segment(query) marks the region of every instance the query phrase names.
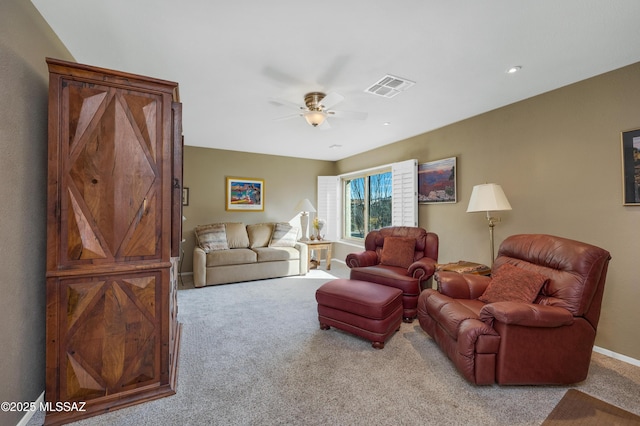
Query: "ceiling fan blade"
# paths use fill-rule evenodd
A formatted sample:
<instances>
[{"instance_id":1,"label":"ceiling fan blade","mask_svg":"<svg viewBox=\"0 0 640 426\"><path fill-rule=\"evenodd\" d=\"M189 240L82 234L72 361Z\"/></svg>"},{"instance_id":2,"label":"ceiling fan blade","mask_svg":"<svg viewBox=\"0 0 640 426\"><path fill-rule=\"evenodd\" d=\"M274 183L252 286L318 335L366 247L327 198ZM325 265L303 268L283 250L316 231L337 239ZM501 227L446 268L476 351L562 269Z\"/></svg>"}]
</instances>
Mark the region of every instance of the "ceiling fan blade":
<instances>
[{"instance_id":1,"label":"ceiling fan blade","mask_svg":"<svg viewBox=\"0 0 640 426\"><path fill-rule=\"evenodd\" d=\"M300 113L294 113L296 114L292 114L277 118L274 119L274 121L280 121L287 120L293 118L300 117L303 115Z\"/></svg>"},{"instance_id":2,"label":"ceiling fan blade","mask_svg":"<svg viewBox=\"0 0 640 426\"><path fill-rule=\"evenodd\" d=\"M334 92L329 92L319 103L323 106L325 110L328 109L344 100L343 96L339 94Z\"/></svg>"},{"instance_id":3,"label":"ceiling fan blade","mask_svg":"<svg viewBox=\"0 0 640 426\"><path fill-rule=\"evenodd\" d=\"M318 77L317 82L320 85L324 87L329 87L333 86L338 77L341 75L351 59L351 57L346 55L342 55L336 57L322 74Z\"/></svg>"},{"instance_id":4,"label":"ceiling fan blade","mask_svg":"<svg viewBox=\"0 0 640 426\"><path fill-rule=\"evenodd\" d=\"M271 66L267 66L262 69L262 74L280 85L288 87L294 85L303 85L307 84L307 83L285 72L275 68Z\"/></svg>"},{"instance_id":5,"label":"ceiling fan blade","mask_svg":"<svg viewBox=\"0 0 640 426\"><path fill-rule=\"evenodd\" d=\"M369 114L365 112L347 111L341 111L331 110L333 111L328 111L328 113L336 117L349 119L362 120L366 119L368 115Z\"/></svg>"},{"instance_id":6,"label":"ceiling fan blade","mask_svg":"<svg viewBox=\"0 0 640 426\"><path fill-rule=\"evenodd\" d=\"M331 129L331 126L328 119L325 119L322 124L321 124L317 127L322 130L327 130Z\"/></svg>"},{"instance_id":7,"label":"ceiling fan blade","mask_svg":"<svg viewBox=\"0 0 640 426\"><path fill-rule=\"evenodd\" d=\"M275 98L269 98L270 102L279 106L283 106L299 110L302 110L307 109L303 106L287 100Z\"/></svg>"}]
</instances>

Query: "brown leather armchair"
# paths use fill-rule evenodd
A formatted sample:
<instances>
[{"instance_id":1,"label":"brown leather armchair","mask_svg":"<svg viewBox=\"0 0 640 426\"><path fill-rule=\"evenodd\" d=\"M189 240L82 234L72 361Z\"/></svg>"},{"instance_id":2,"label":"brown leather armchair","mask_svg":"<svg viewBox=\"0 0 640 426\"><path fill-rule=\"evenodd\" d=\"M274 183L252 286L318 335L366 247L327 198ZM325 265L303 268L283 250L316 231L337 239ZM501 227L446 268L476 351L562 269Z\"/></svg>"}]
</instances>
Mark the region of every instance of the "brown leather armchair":
<instances>
[{"instance_id":1,"label":"brown leather armchair","mask_svg":"<svg viewBox=\"0 0 640 426\"><path fill-rule=\"evenodd\" d=\"M438 235L418 227L405 227L398 226L383 228L369 232L365 239L365 251L346 255L346 265L351 268L350 279L372 282L398 288L403 291L403 318L405 322L412 322L417 314L417 301L422 288L434 274L438 257Z\"/></svg>"},{"instance_id":2,"label":"brown leather armchair","mask_svg":"<svg viewBox=\"0 0 640 426\"><path fill-rule=\"evenodd\" d=\"M435 340L467 380L475 384L570 384L583 381L587 376L600 313L603 292L610 255L608 251L588 244L555 236L534 234L510 236L502 242L492 269L492 277L438 271L435 277L439 290L427 289L420 295L418 306L418 317L421 328Z\"/></svg>"}]
</instances>

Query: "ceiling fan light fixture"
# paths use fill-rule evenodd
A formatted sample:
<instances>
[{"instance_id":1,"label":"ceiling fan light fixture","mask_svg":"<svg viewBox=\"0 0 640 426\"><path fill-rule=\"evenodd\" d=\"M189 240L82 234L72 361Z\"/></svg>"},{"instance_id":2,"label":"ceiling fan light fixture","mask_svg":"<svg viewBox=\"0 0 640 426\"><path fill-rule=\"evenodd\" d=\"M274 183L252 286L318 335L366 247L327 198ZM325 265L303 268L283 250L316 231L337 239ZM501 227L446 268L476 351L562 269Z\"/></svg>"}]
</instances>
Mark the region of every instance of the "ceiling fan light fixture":
<instances>
[{"instance_id":1,"label":"ceiling fan light fixture","mask_svg":"<svg viewBox=\"0 0 640 426\"><path fill-rule=\"evenodd\" d=\"M333 92L326 94L322 92L310 92L304 95L305 106L300 106L288 101L284 101L273 99L274 103L289 106L294 108L299 112L281 118L276 120L286 119L296 117L303 117L307 123L313 127L322 126L323 130L331 129L329 116L334 117L362 120L366 119L367 115L366 113L350 111L335 111L330 108L344 100L343 96L337 93Z\"/></svg>"},{"instance_id":2,"label":"ceiling fan light fixture","mask_svg":"<svg viewBox=\"0 0 640 426\"><path fill-rule=\"evenodd\" d=\"M304 113L304 117L308 124L309 124L314 127L316 127L322 124L325 120L327 115L325 112L321 111L308 111Z\"/></svg>"}]
</instances>

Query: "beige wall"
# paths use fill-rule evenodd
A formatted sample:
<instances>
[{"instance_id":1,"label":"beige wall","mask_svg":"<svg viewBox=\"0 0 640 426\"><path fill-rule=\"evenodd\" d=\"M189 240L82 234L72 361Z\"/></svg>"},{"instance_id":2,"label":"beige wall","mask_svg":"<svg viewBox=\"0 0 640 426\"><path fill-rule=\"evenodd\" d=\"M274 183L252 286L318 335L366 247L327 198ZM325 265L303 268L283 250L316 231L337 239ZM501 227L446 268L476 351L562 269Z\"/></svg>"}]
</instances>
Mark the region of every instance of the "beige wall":
<instances>
[{"instance_id":1,"label":"beige wall","mask_svg":"<svg viewBox=\"0 0 640 426\"><path fill-rule=\"evenodd\" d=\"M640 361L640 340L637 326L640 322L640 280L636 269L640 250L640 207L622 206L620 131L640 127L640 63L630 66L505 107L422 135L339 161L337 172L343 173L397 160L417 158L420 163L453 156L457 156L458 204L419 205L419 225L440 234L440 262L456 261L461 259L490 263L488 227L483 213L465 213L473 185L488 182L501 183L512 206L512 211L497 213L503 220L495 228L496 248L505 237L517 233L549 233L583 241L606 248L612 253L596 345ZM338 256L344 256L343 249L336 251Z\"/></svg>"},{"instance_id":2,"label":"beige wall","mask_svg":"<svg viewBox=\"0 0 640 426\"><path fill-rule=\"evenodd\" d=\"M335 174L335 162L321 161L269 155L254 154L232 151L192 147L186 146L184 152L184 186L189 188L189 205L184 208L183 214L186 218L183 229L183 237L186 241L183 246L184 256L181 268L182 272L192 271L192 255L194 244L193 230L195 226L217 222L243 222L247 224L274 221L288 222L296 219L297 213L293 209L301 199L307 198L315 205L317 186L317 176ZM265 179L265 191L264 200L265 208L263 212L237 212L225 210L225 189L227 176ZM188 144L188 129L185 129L185 140Z\"/></svg>"},{"instance_id":3,"label":"beige wall","mask_svg":"<svg viewBox=\"0 0 640 426\"><path fill-rule=\"evenodd\" d=\"M45 56L73 59L29 1L21 0L1 0L0 5L0 107L0 207L0 233L2 237L0 261L0 360L0 401L35 401L44 390L45 328L46 171L47 167L47 116L48 74ZM24 413L0 411L0 425L16 424Z\"/></svg>"}]
</instances>

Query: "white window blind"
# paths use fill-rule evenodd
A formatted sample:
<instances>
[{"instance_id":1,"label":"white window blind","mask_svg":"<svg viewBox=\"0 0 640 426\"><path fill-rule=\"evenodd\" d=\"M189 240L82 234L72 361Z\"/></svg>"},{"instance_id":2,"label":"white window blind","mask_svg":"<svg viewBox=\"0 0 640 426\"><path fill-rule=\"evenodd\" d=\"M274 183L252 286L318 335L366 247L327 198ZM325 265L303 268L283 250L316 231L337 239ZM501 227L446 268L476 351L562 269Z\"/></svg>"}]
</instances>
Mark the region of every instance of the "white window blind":
<instances>
[{"instance_id":1,"label":"white window blind","mask_svg":"<svg viewBox=\"0 0 640 426\"><path fill-rule=\"evenodd\" d=\"M341 234L340 224L341 212L341 179L337 176L318 176L318 187L317 191L318 195L317 206L317 217L326 221L323 231L325 238L331 241L335 241L339 239Z\"/></svg>"},{"instance_id":2,"label":"white window blind","mask_svg":"<svg viewBox=\"0 0 640 426\"><path fill-rule=\"evenodd\" d=\"M418 226L417 176L417 169L418 163L415 159L392 164L392 226Z\"/></svg>"}]
</instances>

